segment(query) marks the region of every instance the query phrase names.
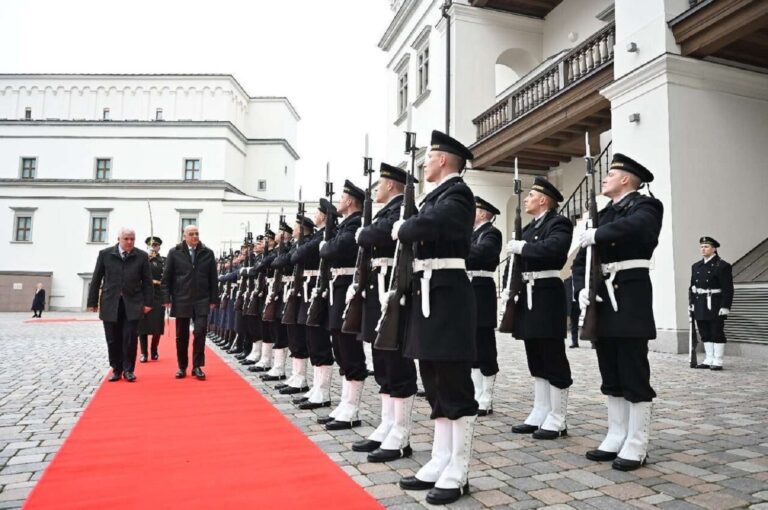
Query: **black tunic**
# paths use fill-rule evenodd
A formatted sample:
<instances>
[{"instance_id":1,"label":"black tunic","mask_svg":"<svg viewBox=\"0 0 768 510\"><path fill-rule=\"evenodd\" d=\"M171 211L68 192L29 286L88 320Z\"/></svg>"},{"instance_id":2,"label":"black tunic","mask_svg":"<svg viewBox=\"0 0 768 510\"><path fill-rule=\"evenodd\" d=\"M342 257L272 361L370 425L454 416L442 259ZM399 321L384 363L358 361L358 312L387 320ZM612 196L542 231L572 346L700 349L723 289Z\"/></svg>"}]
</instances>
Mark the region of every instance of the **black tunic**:
<instances>
[{"instance_id":1,"label":"black tunic","mask_svg":"<svg viewBox=\"0 0 768 510\"><path fill-rule=\"evenodd\" d=\"M45 297L46 293L45 290L41 288L35 292L31 308L32 311L43 311L45 307Z\"/></svg>"},{"instance_id":2,"label":"black tunic","mask_svg":"<svg viewBox=\"0 0 768 510\"><path fill-rule=\"evenodd\" d=\"M496 271L499 261L502 244L501 232L488 221L472 232L470 251L466 261L468 271ZM474 277L471 282L475 294L477 311L477 328L497 328L497 300L495 279L488 277Z\"/></svg>"},{"instance_id":3,"label":"black tunic","mask_svg":"<svg viewBox=\"0 0 768 510\"><path fill-rule=\"evenodd\" d=\"M141 318L138 325L138 335L162 335L164 332L165 308L162 306L167 300L164 292L161 283L165 262L165 258L158 255L149 258L150 267L153 283L153 295L152 310Z\"/></svg>"},{"instance_id":4,"label":"black tunic","mask_svg":"<svg viewBox=\"0 0 768 510\"><path fill-rule=\"evenodd\" d=\"M694 319L699 320L716 320L726 318L718 315L721 308L731 309L734 290L732 272L732 266L715 254L706 264L703 259L693 264L689 293L689 304L694 304ZM691 291L693 287L704 289L720 289L721 293L711 295L711 309L707 306L708 300L706 294L695 294Z\"/></svg>"},{"instance_id":5,"label":"black tunic","mask_svg":"<svg viewBox=\"0 0 768 510\"><path fill-rule=\"evenodd\" d=\"M295 265L300 262L304 262L304 271L318 270L320 261L319 249L319 245L324 236L324 229L320 229L312 235L304 238L302 243L291 255L291 263ZM308 299L311 295L317 280L315 276L310 277L304 276L304 279L307 283L307 295L304 295L303 286L302 282L301 296L302 300L299 310L297 321L299 324L306 325L307 315L310 303L310 299Z\"/></svg>"},{"instance_id":6,"label":"black tunic","mask_svg":"<svg viewBox=\"0 0 768 510\"><path fill-rule=\"evenodd\" d=\"M355 233L362 223L362 213L358 211L346 217L337 228L336 235L324 244L320 252L320 256L328 261L332 268L355 268L357 256L357 245L354 238ZM343 321L342 317L346 306L346 292L353 279L353 274L336 277L333 281L333 303L331 304L329 298L329 331L340 331Z\"/></svg>"}]
</instances>

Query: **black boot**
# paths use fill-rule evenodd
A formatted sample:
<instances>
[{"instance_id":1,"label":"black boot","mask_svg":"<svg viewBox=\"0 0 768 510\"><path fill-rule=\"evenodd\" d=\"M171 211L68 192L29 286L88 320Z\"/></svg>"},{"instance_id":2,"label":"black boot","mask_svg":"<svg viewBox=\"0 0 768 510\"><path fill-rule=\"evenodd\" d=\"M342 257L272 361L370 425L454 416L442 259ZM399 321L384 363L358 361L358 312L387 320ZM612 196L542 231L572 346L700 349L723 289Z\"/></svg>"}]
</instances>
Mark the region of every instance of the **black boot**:
<instances>
[{"instance_id":1,"label":"black boot","mask_svg":"<svg viewBox=\"0 0 768 510\"><path fill-rule=\"evenodd\" d=\"M139 360L141 363L145 363L148 358L147 350L148 352L148 335L139 335L140 350L141 354Z\"/></svg>"}]
</instances>

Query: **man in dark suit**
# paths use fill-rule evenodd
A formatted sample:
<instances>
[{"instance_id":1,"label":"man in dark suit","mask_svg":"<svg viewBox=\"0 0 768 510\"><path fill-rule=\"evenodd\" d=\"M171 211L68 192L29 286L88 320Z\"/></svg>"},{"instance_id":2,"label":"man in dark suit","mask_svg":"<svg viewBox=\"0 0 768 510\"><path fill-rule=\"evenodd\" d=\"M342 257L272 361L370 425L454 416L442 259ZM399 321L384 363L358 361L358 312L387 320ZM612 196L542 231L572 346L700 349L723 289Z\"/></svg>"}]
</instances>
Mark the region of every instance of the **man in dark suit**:
<instances>
[{"instance_id":1,"label":"man in dark suit","mask_svg":"<svg viewBox=\"0 0 768 510\"><path fill-rule=\"evenodd\" d=\"M689 292L689 309L693 314L700 337L705 349L706 356L703 362L695 367L701 369L722 370L724 352L726 340L724 329L724 322L730 312L734 291L731 265L719 257L717 250L720 246L719 242L708 236L702 236L699 242L702 259L693 264Z\"/></svg>"},{"instance_id":2,"label":"man in dark suit","mask_svg":"<svg viewBox=\"0 0 768 510\"><path fill-rule=\"evenodd\" d=\"M566 417L568 390L572 383L570 366L565 352L566 320L565 288L560 273L567 260L573 232L573 226L570 220L556 213L557 204L563 200L561 193L543 177L537 177L524 201L525 212L534 218L523 230L521 239L508 242L508 252L519 255L525 284L521 293L511 298L516 300L513 337L524 340L529 371L534 380L534 402L532 411L523 423L512 428L514 433L533 433L532 437L536 439L553 439L567 434Z\"/></svg>"},{"instance_id":3,"label":"man in dark suit","mask_svg":"<svg viewBox=\"0 0 768 510\"><path fill-rule=\"evenodd\" d=\"M613 461L612 468L624 471L635 470L646 463L649 438L652 400L657 396L650 384L650 366L648 360L648 340L656 338L651 279L649 269L662 225L663 205L658 199L637 193L640 188L653 180L653 174L641 164L622 154L615 153L610 167L601 182L602 194L613 201L598 213L597 228L591 228L582 233L580 240L581 249L573 263L574 288L582 309L597 306L597 333L596 350L602 381L601 390L608 398L608 433L598 449L588 451L585 456L592 461ZM596 302L591 304L585 284L586 249L589 245L598 250L605 280L599 287Z\"/></svg>"},{"instance_id":4,"label":"man in dark suit","mask_svg":"<svg viewBox=\"0 0 768 510\"><path fill-rule=\"evenodd\" d=\"M415 257L413 271L414 277L407 305L409 317L404 343L404 356L419 360L419 367L427 398L432 410L431 417L436 422L431 459L415 475L402 478L399 483L401 488L408 490L429 490L426 501L432 504L447 504L456 500L469 491L468 477L472 438L478 409L470 373L476 354L476 308L474 292L466 272L466 259L469 255L475 212L474 194L460 176L467 162L474 155L460 142L438 131L433 131L424 169L425 180L437 186L423 199L419 213L405 220L399 220L393 225L392 236L404 243L413 243Z\"/></svg>"},{"instance_id":5,"label":"man in dark suit","mask_svg":"<svg viewBox=\"0 0 768 510\"><path fill-rule=\"evenodd\" d=\"M189 331L190 319L194 324L192 375L201 381L206 378L201 368L205 365L205 341L207 325L207 317L210 310L219 303L218 288L218 278L215 255L212 251L201 243L197 226L191 225L184 228L183 241L170 250L167 256L165 269L161 283L172 303L165 305L170 307L170 315L176 318L176 340L178 368L176 378L185 378L188 364Z\"/></svg>"},{"instance_id":6,"label":"man in dark suit","mask_svg":"<svg viewBox=\"0 0 768 510\"><path fill-rule=\"evenodd\" d=\"M147 253L135 247L135 231L123 227L119 232L117 245L100 250L89 289L87 304L89 311L99 311L99 318L103 321L112 373L108 381L118 381L122 377L129 382L136 381L134 374L138 342L137 329L138 323L143 314L150 312L153 299L153 287L149 261Z\"/></svg>"},{"instance_id":7,"label":"man in dark suit","mask_svg":"<svg viewBox=\"0 0 768 510\"><path fill-rule=\"evenodd\" d=\"M479 196L475 196L475 223L472 235L470 252L466 262L468 274L475 294L477 311L477 328L476 337L477 355L472 367L472 377L475 399L479 405L478 416L484 416L493 413L492 401L496 375L498 370L495 330L497 323L497 303L496 286L494 278L499 261L502 244L501 232L493 226L493 221L500 212L497 208Z\"/></svg>"}]
</instances>

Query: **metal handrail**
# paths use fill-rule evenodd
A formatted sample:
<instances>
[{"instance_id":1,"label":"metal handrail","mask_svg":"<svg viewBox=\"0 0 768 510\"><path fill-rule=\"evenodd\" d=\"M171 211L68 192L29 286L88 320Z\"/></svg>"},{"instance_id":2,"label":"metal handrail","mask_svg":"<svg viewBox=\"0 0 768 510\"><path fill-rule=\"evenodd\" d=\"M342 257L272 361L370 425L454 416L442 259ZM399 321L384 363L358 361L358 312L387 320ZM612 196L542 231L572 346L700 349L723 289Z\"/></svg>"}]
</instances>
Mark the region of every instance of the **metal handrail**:
<instances>
[{"instance_id":1,"label":"metal handrail","mask_svg":"<svg viewBox=\"0 0 768 510\"><path fill-rule=\"evenodd\" d=\"M579 183L575 189L563 204L559 210L560 214L570 219L574 225L588 207L588 184L586 175ZM603 160L605 159L605 168L609 167L609 150L612 145L612 140L595 159L595 168L598 181L602 180L604 168Z\"/></svg>"}]
</instances>

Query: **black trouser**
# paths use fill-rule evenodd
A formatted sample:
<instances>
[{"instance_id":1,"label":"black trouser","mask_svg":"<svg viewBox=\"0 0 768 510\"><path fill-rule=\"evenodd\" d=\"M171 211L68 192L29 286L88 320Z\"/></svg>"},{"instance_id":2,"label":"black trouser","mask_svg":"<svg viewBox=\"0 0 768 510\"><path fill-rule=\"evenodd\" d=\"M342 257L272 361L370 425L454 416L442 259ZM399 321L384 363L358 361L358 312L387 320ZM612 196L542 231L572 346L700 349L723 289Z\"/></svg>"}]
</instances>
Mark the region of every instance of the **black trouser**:
<instances>
[{"instance_id":1,"label":"black trouser","mask_svg":"<svg viewBox=\"0 0 768 510\"><path fill-rule=\"evenodd\" d=\"M373 348L372 353L375 380L380 387L379 394L388 394L392 397L397 398L406 398L414 395L417 391L417 379L415 363L412 359L403 358L401 350L381 350Z\"/></svg>"},{"instance_id":2,"label":"black trouser","mask_svg":"<svg viewBox=\"0 0 768 510\"><path fill-rule=\"evenodd\" d=\"M42 314L43 310L41 309L37 310L33 310L33 317L42 317Z\"/></svg>"},{"instance_id":3,"label":"black trouser","mask_svg":"<svg viewBox=\"0 0 768 510\"><path fill-rule=\"evenodd\" d=\"M648 360L648 339L626 338L613 339L599 338L596 344L598 363L602 379L601 392L606 395L625 398L628 402L650 402L657 396L650 384L650 368Z\"/></svg>"},{"instance_id":4,"label":"black trouser","mask_svg":"<svg viewBox=\"0 0 768 510\"><path fill-rule=\"evenodd\" d=\"M571 303L570 321L571 341L572 345L578 346L579 342L579 321L581 313L581 310L578 302Z\"/></svg>"},{"instance_id":5,"label":"black trouser","mask_svg":"<svg viewBox=\"0 0 768 510\"><path fill-rule=\"evenodd\" d=\"M193 322L193 368L203 367L205 364L205 342L207 319L207 315L197 315L194 311L191 319ZM176 317L176 344L178 367L184 371L188 366L189 329L190 321L190 317Z\"/></svg>"},{"instance_id":6,"label":"black trouser","mask_svg":"<svg viewBox=\"0 0 768 510\"><path fill-rule=\"evenodd\" d=\"M348 380L364 381L367 376L367 369L364 350L362 341L357 340L356 335L337 332L331 332L332 341L337 360L340 367L340 373Z\"/></svg>"},{"instance_id":7,"label":"black trouser","mask_svg":"<svg viewBox=\"0 0 768 510\"><path fill-rule=\"evenodd\" d=\"M267 323L271 331L274 344L273 349L283 349L289 346L287 334L286 326L281 323L281 321L276 319L276 320Z\"/></svg>"},{"instance_id":8,"label":"black trouser","mask_svg":"<svg viewBox=\"0 0 768 510\"><path fill-rule=\"evenodd\" d=\"M528 365L531 376L545 379L552 385L558 388L563 389L570 387L573 382L571 376L570 366L565 351L565 345L562 339L551 339L528 339L524 341Z\"/></svg>"},{"instance_id":9,"label":"black trouser","mask_svg":"<svg viewBox=\"0 0 768 510\"><path fill-rule=\"evenodd\" d=\"M307 359L309 356L308 344L307 340L306 327L299 324L293 324L291 325L286 325L290 353L293 358L300 359Z\"/></svg>"},{"instance_id":10,"label":"black trouser","mask_svg":"<svg viewBox=\"0 0 768 510\"><path fill-rule=\"evenodd\" d=\"M478 405L474 398L474 386L471 379L471 361L441 361L419 360L419 368L427 399L432 409L430 419L443 418L454 420L466 416L477 415Z\"/></svg>"},{"instance_id":11,"label":"black trouser","mask_svg":"<svg viewBox=\"0 0 768 510\"><path fill-rule=\"evenodd\" d=\"M471 368L479 368L484 376L496 375L499 371L497 360L497 353L495 331L491 326L486 328L477 328L476 337L476 359Z\"/></svg>"},{"instance_id":12,"label":"black trouser","mask_svg":"<svg viewBox=\"0 0 768 510\"><path fill-rule=\"evenodd\" d=\"M306 325L306 335L309 353L310 361L313 366L329 366L334 364L334 357L329 332L325 329L320 327L310 326Z\"/></svg>"},{"instance_id":13,"label":"black trouser","mask_svg":"<svg viewBox=\"0 0 768 510\"><path fill-rule=\"evenodd\" d=\"M720 318L719 319L709 320L697 320L696 323L701 342L726 343L727 341L724 331L724 319Z\"/></svg>"},{"instance_id":14,"label":"black trouser","mask_svg":"<svg viewBox=\"0 0 768 510\"><path fill-rule=\"evenodd\" d=\"M139 340L141 352L145 357L148 355L148 335L144 334L139 336ZM152 354L156 354L157 352L161 335L155 333L152 337L151 346L151 350Z\"/></svg>"},{"instance_id":15,"label":"black trouser","mask_svg":"<svg viewBox=\"0 0 768 510\"><path fill-rule=\"evenodd\" d=\"M117 321L103 321L108 350L109 362L113 370L118 373L125 372L133 372L135 368L137 349L137 334L138 320L127 320L126 315L124 301L120 298L118 306L118 314Z\"/></svg>"}]
</instances>

